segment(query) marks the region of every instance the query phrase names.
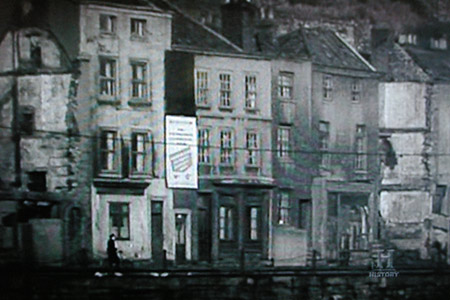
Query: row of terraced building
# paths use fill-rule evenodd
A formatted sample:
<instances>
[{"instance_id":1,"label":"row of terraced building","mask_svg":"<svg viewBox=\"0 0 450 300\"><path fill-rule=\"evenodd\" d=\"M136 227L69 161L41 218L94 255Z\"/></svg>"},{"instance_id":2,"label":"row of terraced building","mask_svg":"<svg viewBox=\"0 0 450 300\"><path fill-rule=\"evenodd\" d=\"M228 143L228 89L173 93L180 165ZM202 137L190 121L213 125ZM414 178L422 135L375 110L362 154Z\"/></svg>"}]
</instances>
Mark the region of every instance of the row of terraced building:
<instances>
[{"instance_id":1,"label":"row of terraced building","mask_svg":"<svg viewBox=\"0 0 450 300\"><path fill-rule=\"evenodd\" d=\"M0 218L0 246L3 260L23 260L46 265L104 261L109 234L115 233L123 258L138 265L157 266L162 264L230 266L246 260L248 265L302 266L314 259L329 264L367 264L373 249L392 249L411 260L427 260L448 243L449 221L447 145L450 141L450 128L445 122L448 105L448 73L441 65L448 56L446 27L433 36L430 49L426 31L408 32L395 41L386 30L373 30L373 54L364 58L343 38L329 29L303 27L278 37L273 19L263 17L251 1L228 1L222 7L222 33L217 32L197 21L167 1L107 1L50 0L46 1L18 1L11 9L11 19L2 26L0 49L0 115L1 133ZM166 185L164 120L166 115L196 117L198 132L198 189L173 189Z\"/></svg>"}]
</instances>

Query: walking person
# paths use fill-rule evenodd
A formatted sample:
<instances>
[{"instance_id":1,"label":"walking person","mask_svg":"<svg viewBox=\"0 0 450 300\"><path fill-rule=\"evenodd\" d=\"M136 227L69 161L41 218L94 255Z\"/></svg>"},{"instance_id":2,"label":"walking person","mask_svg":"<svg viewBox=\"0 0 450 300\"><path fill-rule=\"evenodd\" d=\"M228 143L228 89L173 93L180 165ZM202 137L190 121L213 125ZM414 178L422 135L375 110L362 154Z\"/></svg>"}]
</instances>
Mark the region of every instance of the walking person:
<instances>
[{"instance_id":1,"label":"walking person","mask_svg":"<svg viewBox=\"0 0 450 300\"><path fill-rule=\"evenodd\" d=\"M115 240L116 238L114 234L111 234L108 241L107 246L108 261L111 268L112 267L119 267L120 261L119 257L118 256L117 249L115 244Z\"/></svg>"}]
</instances>

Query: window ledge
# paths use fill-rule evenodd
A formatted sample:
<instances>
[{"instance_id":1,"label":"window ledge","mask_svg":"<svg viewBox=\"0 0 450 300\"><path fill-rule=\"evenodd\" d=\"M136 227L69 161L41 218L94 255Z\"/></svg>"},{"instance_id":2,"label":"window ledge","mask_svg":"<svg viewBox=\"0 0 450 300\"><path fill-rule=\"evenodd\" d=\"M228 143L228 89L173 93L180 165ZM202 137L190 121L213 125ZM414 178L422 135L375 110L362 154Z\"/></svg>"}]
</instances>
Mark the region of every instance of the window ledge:
<instances>
[{"instance_id":1,"label":"window ledge","mask_svg":"<svg viewBox=\"0 0 450 300\"><path fill-rule=\"evenodd\" d=\"M121 104L121 100L116 97L110 96L99 95L97 101L100 104L110 105L114 105L116 106Z\"/></svg>"},{"instance_id":2,"label":"window ledge","mask_svg":"<svg viewBox=\"0 0 450 300\"><path fill-rule=\"evenodd\" d=\"M146 36L142 36L135 34L131 34L130 39L131 41L140 42L146 42L148 41Z\"/></svg>"},{"instance_id":3,"label":"window ledge","mask_svg":"<svg viewBox=\"0 0 450 300\"><path fill-rule=\"evenodd\" d=\"M232 164L223 163L219 163L219 167L230 168L234 168L234 165Z\"/></svg>"},{"instance_id":4,"label":"window ledge","mask_svg":"<svg viewBox=\"0 0 450 300\"><path fill-rule=\"evenodd\" d=\"M252 113L255 114L259 112L259 109L257 108L251 108L245 107L245 111L248 113Z\"/></svg>"},{"instance_id":5,"label":"window ledge","mask_svg":"<svg viewBox=\"0 0 450 300\"><path fill-rule=\"evenodd\" d=\"M295 102L293 98L292 97L288 98L289 97L284 97L278 96L279 101L290 102L288 103L293 103Z\"/></svg>"},{"instance_id":6,"label":"window ledge","mask_svg":"<svg viewBox=\"0 0 450 300\"><path fill-rule=\"evenodd\" d=\"M100 32L100 37L103 38L111 38L115 39L117 38L117 34L115 32L101 31Z\"/></svg>"},{"instance_id":7,"label":"window ledge","mask_svg":"<svg viewBox=\"0 0 450 300\"><path fill-rule=\"evenodd\" d=\"M196 107L196 108L203 109L211 109L211 105L209 104L198 104L197 102Z\"/></svg>"},{"instance_id":8,"label":"window ledge","mask_svg":"<svg viewBox=\"0 0 450 300\"><path fill-rule=\"evenodd\" d=\"M131 173L129 176L130 179L133 180L148 180L152 179L152 176L146 173Z\"/></svg>"},{"instance_id":9,"label":"window ledge","mask_svg":"<svg viewBox=\"0 0 450 300\"><path fill-rule=\"evenodd\" d=\"M129 106L142 107L150 107L152 106L152 102L146 99L140 98L133 98L129 100L128 103Z\"/></svg>"},{"instance_id":10,"label":"window ledge","mask_svg":"<svg viewBox=\"0 0 450 300\"><path fill-rule=\"evenodd\" d=\"M368 174L367 170L355 170L354 173L358 175L367 175Z\"/></svg>"},{"instance_id":11,"label":"window ledge","mask_svg":"<svg viewBox=\"0 0 450 300\"><path fill-rule=\"evenodd\" d=\"M219 110L223 111L227 111L231 112L235 109L233 107L221 106L219 106Z\"/></svg>"},{"instance_id":12,"label":"window ledge","mask_svg":"<svg viewBox=\"0 0 450 300\"><path fill-rule=\"evenodd\" d=\"M93 181L95 187L99 188L112 189L126 189L128 192L133 193L132 190L139 190L142 195L144 191L150 183L150 179L142 180L134 180L127 178L95 178Z\"/></svg>"},{"instance_id":13,"label":"window ledge","mask_svg":"<svg viewBox=\"0 0 450 300\"><path fill-rule=\"evenodd\" d=\"M245 164L245 168L247 169L256 170L260 169L260 166L259 165L255 165Z\"/></svg>"},{"instance_id":14,"label":"window ledge","mask_svg":"<svg viewBox=\"0 0 450 300\"><path fill-rule=\"evenodd\" d=\"M95 177L95 179L104 180L119 180L123 179L122 175L117 171L118 172L110 172L100 171Z\"/></svg>"}]
</instances>

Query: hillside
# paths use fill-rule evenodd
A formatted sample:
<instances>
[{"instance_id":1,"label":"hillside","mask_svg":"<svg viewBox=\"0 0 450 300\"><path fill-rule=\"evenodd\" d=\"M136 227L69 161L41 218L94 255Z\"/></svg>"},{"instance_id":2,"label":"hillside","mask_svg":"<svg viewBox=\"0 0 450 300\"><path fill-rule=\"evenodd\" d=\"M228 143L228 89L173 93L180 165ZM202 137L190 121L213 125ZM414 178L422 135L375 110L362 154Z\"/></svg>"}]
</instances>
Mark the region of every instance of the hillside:
<instances>
[{"instance_id":1,"label":"hillside","mask_svg":"<svg viewBox=\"0 0 450 300\"><path fill-rule=\"evenodd\" d=\"M448 20L450 15L450 0L252 0L259 8L263 8L266 15L270 11L273 15L278 33L286 33L302 25L311 26L324 26L332 27L344 36L361 51L366 50L371 28L376 27L388 27L395 35L410 27L437 20ZM225 0L170 0L175 4L181 7L198 19L216 29L220 31L220 6Z\"/></svg>"}]
</instances>

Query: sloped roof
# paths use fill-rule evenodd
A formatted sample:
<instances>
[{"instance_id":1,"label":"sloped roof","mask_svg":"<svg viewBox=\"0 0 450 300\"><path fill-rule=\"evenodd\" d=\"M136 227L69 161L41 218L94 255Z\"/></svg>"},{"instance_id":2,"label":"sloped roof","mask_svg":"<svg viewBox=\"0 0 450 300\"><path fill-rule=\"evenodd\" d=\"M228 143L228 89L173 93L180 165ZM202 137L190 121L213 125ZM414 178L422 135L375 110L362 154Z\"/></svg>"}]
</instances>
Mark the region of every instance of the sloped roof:
<instances>
[{"instance_id":1,"label":"sloped roof","mask_svg":"<svg viewBox=\"0 0 450 300\"><path fill-rule=\"evenodd\" d=\"M276 55L281 58L292 59L306 59L310 58L310 54L306 45L305 37L304 36L302 30L296 30L285 35L278 37L276 41L277 46Z\"/></svg>"},{"instance_id":2,"label":"sloped roof","mask_svg":"<svg viewBox=\"0 0 450 300\"><path fill-rule=\"evenodd\" d=\"M407 51L399 45L391 41L387 41L372 50L371 61L378 71L384 73L384 80L397 82L412 81L419 81L421 82L426 81L430 78L415 61Z\"/></svg>"},{"instance_id":3,"label":"sloped roof","mask_svg":"<svg viewBox=\"0 0 450 300\"><path fill-rule=\"evenodd\" d=\"M433 50L416 47L410 47L406 47L406 51L412 56L415 61L429 76L435 80L440 81L450 81L450 50Z\"/></svg>"},{"instance_id":4,"label":"sloped roof","mask_svg":"<svg viewBox=\"0 0 450 300\"><path fill-rule=\"evenodd\" d=\"M293 59L311 59L314 64L330 67L367 71L374 71L375 69L367 62L349 45L334 32L328 29L320 28L301 28L277 38L277 56L282 58Z\"/></svg>"},{"instance_id":5,"label":"sloped roof","mask_svg":"<svg viewBox=\"0 0 450 300\"><path fill-rule=\"evenodd\" d=\"M118 5L135 6L140 6L144 7L148 9L159 10L154 4L148 1L144 0L77 0L78 2L83 3L91 3L96 4L94 3L103 4L110 4L114 5L114 4Z\"/></svg>"},{"instance_id":6,"label":"sloped roof","mask_svg":"<svg viewBox=\"0 0 450 300\"><path fill-rule=\"evenodd\" d=\"M197 21L169 2L164 0L152 0L151 2L164 10L172 12L172 46L175 48L181 48L202 51L208 51L226 53L241 53L243 49L241 49L223 36L212 29Z\"/></svg>"},{"instance_id":7,"label":"sloped roof","mask_svg":"<svg viewBox=\"0 0 450 300\"><path fill-rule=\"evenodd\" d=\"M304 28L303 31L307 47L311 56L313 63L325 66L358 70L367 71L374 71L367 62L366 62L347 44L332 31L327 29L319 28Z\"/></svg>"}]
</instances>

